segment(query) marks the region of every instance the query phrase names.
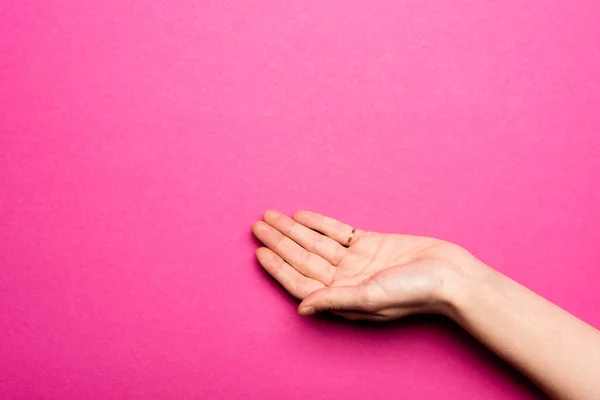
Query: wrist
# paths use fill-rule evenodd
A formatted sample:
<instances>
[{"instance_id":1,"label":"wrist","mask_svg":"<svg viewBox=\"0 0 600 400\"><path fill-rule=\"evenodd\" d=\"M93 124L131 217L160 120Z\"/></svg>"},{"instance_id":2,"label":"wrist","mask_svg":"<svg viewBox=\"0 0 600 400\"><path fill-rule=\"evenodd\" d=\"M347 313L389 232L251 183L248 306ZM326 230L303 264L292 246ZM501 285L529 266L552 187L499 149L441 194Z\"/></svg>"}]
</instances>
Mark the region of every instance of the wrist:
<instances>
[{"instance_id":1,"label":"wrist","mask_svg":"<svg viewBox=\"0 0 600 400\"><path fill-rule=\"evenodd\" d=\"M494 270L476 259L474 262L461 269L450 271L448 278L444 281L441 293L443 308L443 314L455 321L459 322L460 315L464 315L470 305L483 288L491 288L494 277Z\"/></svg>"}]
</instances>

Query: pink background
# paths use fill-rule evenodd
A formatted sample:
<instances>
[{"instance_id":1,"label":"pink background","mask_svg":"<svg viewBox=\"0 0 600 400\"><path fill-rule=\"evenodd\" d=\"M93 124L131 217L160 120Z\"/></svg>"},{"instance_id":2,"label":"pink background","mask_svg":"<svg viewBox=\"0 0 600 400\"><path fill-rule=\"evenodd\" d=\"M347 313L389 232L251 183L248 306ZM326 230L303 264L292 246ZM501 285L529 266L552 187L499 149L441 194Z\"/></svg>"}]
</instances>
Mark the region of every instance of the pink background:
<instances>
[{"instance_id":1,"label":"pink background","mask_svg":"<svg viewBox=\"0 0 600 400\"><path fill-rule=\"evenodd\" d=\"M298 318L295 303L258 267L250 225L266 208L318 210L365 229L432 235L461 243L491 265L528 286L595 326L600 327L600 28L599 1L339 1L244 1L229 5L214 1L8 1L0 6L0 397L58 399L109 398L340 399L525 399L544 398L536 388L450 322L438 317L418 317L382 326L349 324L329 317Z\"/></svg>"}]
</instances>

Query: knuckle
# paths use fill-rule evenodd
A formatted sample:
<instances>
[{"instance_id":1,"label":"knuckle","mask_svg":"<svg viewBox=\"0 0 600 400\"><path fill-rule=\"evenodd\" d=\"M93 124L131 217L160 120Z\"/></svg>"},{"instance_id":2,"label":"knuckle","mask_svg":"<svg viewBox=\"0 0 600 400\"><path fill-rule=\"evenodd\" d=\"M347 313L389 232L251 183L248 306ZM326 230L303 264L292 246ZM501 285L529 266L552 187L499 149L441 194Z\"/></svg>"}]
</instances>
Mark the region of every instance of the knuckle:
<instances>
[{"instance_id":1,"label":"knuckle","mask_svg":"<svg viewBox=\"0 0 600 400\"><path fill-rule=\"evenodd\" d=\"M302 293L302 288L298 281L296 280L295 280L291 282L291 293L297 297L300 297Z\"/></svg>"},{"instance_id":2,"label":"knuckle","mask_svg":"<svg viewBox=\"0 0 600 400\"><path fill-rule=\"evenodd\" d=\"M319 235L315 235L317 234L313 235L312 239L309 245L309 250L313 252L318 253L321 246L322 241L322 237Z\"/></svg>"},{"instance_id":3,"label":"knuckle","mask_svg":"<svg viewBox=\"0 0 600 400\"><path fill-rule=\"evenodd\" d=\"M282 235L280 235L277 239L274 246L274 250L277 251L281 251L285 243L285 237Z\"/></svg>"},{"instance_id":4,"label":"knuckle","mask_svg":"<svg viewBox=\"0 0 600 400\"><path fill-rule=\"evenodd\" d=\"M333 310L338 311L342 310L342 308L340 304L331 300L332 299L326 299L324 303L327 309L329 310Z\"/></svg>"},{"instance_id":5,"label":"knuckle","mask_svg":"<svg viewBox=\"0 0 600 400\"><path fill-rule=\"evenodd\" d=\"M288 224L286 224L286 226L284 229L286 235L291 237L294 236L295 232L297 229L299 225L299 224L295 222L291 222Z\"/></svg>"},{"instance_id":6,"label":"knuckle","mask_svg":"<svg viewBox=\"0 0 600 400\"><path fill-rule=\"evenodd\" d=\"M312 271L311 270L311 260L310 253L306 252L303 252L301 256L300 265L302 269L308 272Z\"/></svg>"}]
</instances>

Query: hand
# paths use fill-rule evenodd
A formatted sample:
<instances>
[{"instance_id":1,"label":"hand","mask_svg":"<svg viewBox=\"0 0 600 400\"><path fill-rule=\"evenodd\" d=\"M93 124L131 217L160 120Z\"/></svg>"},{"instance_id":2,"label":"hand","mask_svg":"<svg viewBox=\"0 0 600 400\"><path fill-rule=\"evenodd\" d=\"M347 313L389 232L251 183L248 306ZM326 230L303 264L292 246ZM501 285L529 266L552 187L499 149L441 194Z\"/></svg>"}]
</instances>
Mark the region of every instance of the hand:
<instances>
[{"instance_id":1,"label":"hand","mask_svg":"<svg viewBox=\"0 0 600 400\"><path fill-rule=\"evenodd\" d=\"M253 223L253 232L266 247L257 248L256 254L260 263L288 292L302 301L299 307L299 315L310 315L320 311L328 311L352 320L390 320L416 313L432 313L451 314L453 296L462 277L481 277L485 272L485 266L464 249L451 243L431 238L405 235L370 232L357 229L348 244L353 227L335 220L312 212L298 211L292 218L271 209L264 214L264 220Z\"/></svg>"}]
</instances>

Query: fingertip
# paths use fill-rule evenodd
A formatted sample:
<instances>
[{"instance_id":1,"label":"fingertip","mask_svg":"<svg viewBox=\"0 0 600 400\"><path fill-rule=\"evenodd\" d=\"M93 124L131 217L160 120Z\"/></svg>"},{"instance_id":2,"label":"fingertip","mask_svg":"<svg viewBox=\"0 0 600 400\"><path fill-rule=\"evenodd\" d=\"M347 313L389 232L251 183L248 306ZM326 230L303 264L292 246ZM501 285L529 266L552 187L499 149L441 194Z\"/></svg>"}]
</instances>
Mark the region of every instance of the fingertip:
<instances>
[{"instance_id":1,"label":"fingertip","mask_svg":"<svg viewBox=\"0 0 600 400\"><path fill-rule=\"evenodd\" d=\"M297 210L292 216L292 217L295 221L300 222L306 214L306 211L302 210Z\"/></svg>"},{"instance_id":2,"label":"fingertip","mask_svg":"<svg viewBox=\"0 0 600 400\"><path fill-rule=\"evenodd\" d=\"M256 249L255 252L256 255L259 260L264 257L264 251L267 249L264 247L260 247Z\"/></svg>"},{"instance_id":3,"label":"fingertip","mask_svg":"<svg viewBox=\"0 0 600 400\"><path fill-rule=\"evenodd\" d=\"M279 214L278 213L277 211L272 209L269 209L265 211L263 215L263 219L266 221L275 217Z\"/></svg>"},{"instance_id":4,"label":"fingertip","mask_svg":"<svg viewBox=\"0 0 600 400\"><path fill-rule=\"evenodd\" d=\"M279 258L273 251L268 248L263 246L256 249L255 253L259 261L271 261L271 260Z\"/></svg>"},{"instance_id":5,"label":"fingertip","mask_svg":"<svg viewBox=\"0 0 600 400\"><path fill-rule=\"evenodd\" d=\"M306 316L314 314L317 312L317 306L315 300L317 300L320 294L325 288L320 289L316 290L306 296L298 306L298 314L301 316Z\"/></svg>"},{"instance_id":6,"label":"fingertip","mask_svg":"<svg viewBox=\"0 0 600 400\"><path fill-rule=\"evenodd\" d=\"M305 306L307 307L300 308L299 311L299 315L302 316L308 316L312 315L316 313L316 308L312 306Z\"/></svg>"},{"instance_id":7,"label":"fingertip","mask_svg":"<svg viewBox=\"0 0 600 400\"><path fill-rule=\"evenodd\" d=\"M270 219L275 219L285 217L287 216L287 214L278 210L274 209L269 209L263 214L263 218Z\"/></svg>"},{"instance_id":8,"label":"fingertip","mask_svg":"<svg viewBox=\"0 0 600 400\"><path fill-rule=\"evenodd\" d=\"M263 228L265 223L262 221L255 221L252 225L251 229L255 235Z\"/></svg>"}]
</instances>

